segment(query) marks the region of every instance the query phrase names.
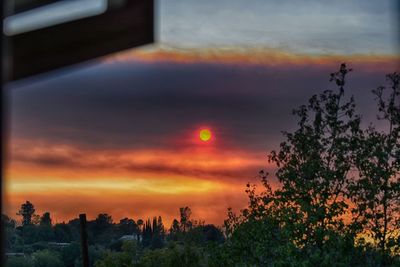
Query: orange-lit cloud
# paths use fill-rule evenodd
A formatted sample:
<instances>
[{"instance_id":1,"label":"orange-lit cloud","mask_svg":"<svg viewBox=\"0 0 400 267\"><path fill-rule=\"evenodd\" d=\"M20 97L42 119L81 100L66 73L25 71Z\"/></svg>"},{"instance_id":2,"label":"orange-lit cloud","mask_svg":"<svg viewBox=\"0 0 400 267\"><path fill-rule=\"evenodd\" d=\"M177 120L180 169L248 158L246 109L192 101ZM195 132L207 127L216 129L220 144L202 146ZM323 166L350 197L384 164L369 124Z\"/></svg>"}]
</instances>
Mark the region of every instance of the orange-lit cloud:
<instances>
[{"instance_id":1,"label":"orange-lit cloud","mask_svg":"<svg viewBox=\"0 0 400 267\"><path fill-rule=\"evenodd\" d=\"M124 51L105 58L105 62L121 62L132 61L155 62L170 62L183 64L204 63L215 64L238 65L242 66L255 65L272 67L275 66L305 66L309 65L318 66L323 66L331 68L336 68L339 62L349 62L359 70L366 71L375 71L377 66L384 71L390 72L400 66L400 55L364 54L343 55L327 54L319 54L314 55L306 54L298 54L278 49L233 47L200 49L202 48L186 49L155 46L151 46L146 49Z\"/></svg>"},{"instance_id":2,"label":"orange-lit cloud","mask_svg":"<svg viewBox=\"0 0 400 267\"><path fill-rule=\"evenodd\" d=\"M10 215L15 214L19 205L27 199L33 202L39 211L49 210L60 220L67 220L81 212L86 212L92 216L102 212L111 213L115 219L130 216L146 217L163 214L168 224L180 206L193 206L200 218L219 224L227 207L242 208L245 198L243 187L246 182L253 180L257 171L265 166L265 159L259 154L237 150L219 151L212 148L184 149L180 151L156 150L114 150L101 151L48 143L33 143L27 140L16 140L12 143L6 177L6 194L8 202L5 209ZM213 210L208 209L210 202L214 204ZM132 206L125 210L121 206Z\"/></svg>"}]
</instances>

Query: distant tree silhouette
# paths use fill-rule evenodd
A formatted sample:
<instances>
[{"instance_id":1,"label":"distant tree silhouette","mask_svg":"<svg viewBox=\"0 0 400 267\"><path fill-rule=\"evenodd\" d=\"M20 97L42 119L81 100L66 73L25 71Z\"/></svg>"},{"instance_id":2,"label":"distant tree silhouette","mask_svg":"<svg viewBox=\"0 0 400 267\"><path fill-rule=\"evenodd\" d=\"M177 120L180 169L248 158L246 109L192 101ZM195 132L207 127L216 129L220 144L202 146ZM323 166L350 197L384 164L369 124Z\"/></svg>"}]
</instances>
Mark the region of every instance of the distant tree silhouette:
<instances>
[{"instance_id":1,"label":"distant tree silhouette","mask_svg":"<svg viewBox=\"0 0 400 267\"><path fill-rule=\"evenodd\" d=\"M39 238L44 241L54 241L55 237L54 230L53 232L52 226L52 222L51 217L49 212L45 212L40 218L40 220L38 228L37 227Z\"/></svg>"},{"instance_id":2,"label":"distant tree silhouette","mask_svg":"<svg viewBox=\"0 0 400 267\"><path fill-rule=\"evenodd\" d=\"M191 229L192 225L192 221L190 219L192 212L190 208L188 207L181 207L180 210L180 223L181 229L184 233L185 232Z\"/></svg>"},{"instance_id":3,"label":"distant tree silhouette","mask_svg":"<svg viewBox=\"0 0 400 267\"><path fill-rule=\"evenodd\" d=\"M31 202L27 201L23 204L22 204L20 209L18 213L16 214L22 216L22 225L24 226L31 225L32 223L32 218L35 212L35 210L34 206Z\"/></svg>"},{"instance_id":4,"label":"distant tree silhouette","mask_svg":"<svg viewBox=\"0 0 400 267\"><path fill-rule=\"evenodd\" d=\"M40 225L43 226L50 226L52 225L52 221L50 215L50 213L49 212L45 212L40 219Z\"/></svg>"},{"instance_id":5,"label":"distant tree silhouette","mask_svg":"<svg viewBox=\"0 0 400 267\"><path fill-rule=\"evenodd\" d=\"M178 239L178 236L180 232L180 224L178 220L176 219L174 219L169 230L169 239L175 241L179 240Z\"/></svg>"},{"instance_id":6,"label":"distant tree silhouette","mask_svg":"<svg viewBox=\"0 0 400 267\"><path fill-rule=\"evenodd\" d=\"M137 221L137 225L138 225L140 231L141 231L144 223L142 219L138 219Z\"/></svg>"},{"instance_id":7,"label":"distant tree silhouette","mask_svg":"<svg viewBox=\"0 0 400 267\"><path fill-rule=\"evenodd\" d=\"M129 235L138 234L139 230L137 225L135 221L133 219L125 218L123 220L122 218L117 226L118 230L119 231L121 235Z\"/></svg>"},{"instance_id":8,"label":"distant tree silhouette","mask_svg":"<svg viewBox=\"0 0 400 267\"><path fill-rule=\"evenodd\" d=\"M151 244L151 248L155 249L158 248L162 248L164 244L165 238L165 229L162 220L161 216L157 217L159 218L155 217L153 219L152 238Z\"/></svg>"}]
</instances>

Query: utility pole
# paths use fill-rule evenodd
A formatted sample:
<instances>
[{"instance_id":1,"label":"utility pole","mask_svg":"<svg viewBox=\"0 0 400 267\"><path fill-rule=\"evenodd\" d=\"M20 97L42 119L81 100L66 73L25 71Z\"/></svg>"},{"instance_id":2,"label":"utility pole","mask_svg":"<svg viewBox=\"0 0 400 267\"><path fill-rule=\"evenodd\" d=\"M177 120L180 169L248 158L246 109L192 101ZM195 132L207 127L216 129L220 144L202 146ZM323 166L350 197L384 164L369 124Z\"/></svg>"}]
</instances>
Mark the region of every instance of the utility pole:
<instances>
[{"instance_id":1,"label":"utility pole","mask_svg":"<svg viewBox=\"0 0 400 267\"><path fill-rule=\"evenodd\" d=\"M87 235L86 218L86 214L81 214L79 215L80 223L80 227L81 241L81 245L82 259L83 267L89 267L89 263L88 246Z\"/></svg>"}]
</instances>

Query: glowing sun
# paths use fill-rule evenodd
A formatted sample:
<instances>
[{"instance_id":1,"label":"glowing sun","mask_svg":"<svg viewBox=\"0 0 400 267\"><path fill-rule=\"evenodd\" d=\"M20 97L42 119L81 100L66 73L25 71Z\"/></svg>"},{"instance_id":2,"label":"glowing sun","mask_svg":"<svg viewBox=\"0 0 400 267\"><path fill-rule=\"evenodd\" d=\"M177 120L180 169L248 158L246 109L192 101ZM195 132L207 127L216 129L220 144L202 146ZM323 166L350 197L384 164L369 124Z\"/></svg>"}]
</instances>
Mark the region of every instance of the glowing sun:
<instances>
[{"instance_id":1,"label":"glowing sun","mask_svg":"<svg viewBox=\"0 0 400 267\"><path fill-rule=\"evenodd\" d=\"M201 131L200 129L199 136L200 140L206 142L210 140L212 136L212 134L210 130L208 129L202 129Z\"/></svg>"}]
</instances>

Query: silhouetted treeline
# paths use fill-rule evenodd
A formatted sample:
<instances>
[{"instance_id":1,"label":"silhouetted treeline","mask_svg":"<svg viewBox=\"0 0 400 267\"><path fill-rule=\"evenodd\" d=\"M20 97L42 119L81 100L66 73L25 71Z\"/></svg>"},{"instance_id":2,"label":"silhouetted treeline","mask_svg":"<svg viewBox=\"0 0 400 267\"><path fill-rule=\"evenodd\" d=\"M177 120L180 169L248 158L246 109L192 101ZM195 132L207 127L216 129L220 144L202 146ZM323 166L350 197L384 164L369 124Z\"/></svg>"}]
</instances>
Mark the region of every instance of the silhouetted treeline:
<instances>
[{"instance_id":1,"label":"silhouetted treeline","mask_svg":"<svg viewBox=\"0 0 400 267\"><path fill-rule=\"evenodd\" d=\"M330 79L338 89L325 91L311 97L307 103L294 110L293 114L298 117L297 129L292 132L283 132L284 139L277 150L269 154L268 161L276 165L275 176L279 182L278 188L271 188L269 174L264 171L259 172L262 190L257 190L256 185L248 184L246 189L249 199L248 206L237 214L229 209L223 228L191 219L191 210L187 207L180 208L180 218L173 220L170 230L165 228L161 217L135 221L126 217L116 224L108 214L99 214L95 220L88 222L90 258L94 267L148 267L231 266L235 267L272 266L277 267L318 266L322 267L341 266L370 267L400 266L400 76L398 72L387 75L388 87L381 86L371 92L377 103L376 111L380 129L362 120L362 116L357 112L355 98L349 95L346 87L348 75L352 70L343 63L337 72L331 73ZM20 224L3 215L6 227L6 247L9 252L22 254L10 254L7 266L80 266L79 239L79 219L74 219L67 223L53 224L49 212L37 217L33 204L27 201L18 213L21 217Z\"/></svg>"},{"instance_id":2,"label":"silhouetted treeline","mask_svg":"<svg viewBox=\"0 0 400 267\"><path fill-rule=\"evenodd\" d=\"M110 262L110 266L114 266L115 257L114 253L125 253L125 251L134 249L138 259L154 250L161 249L174 243L179 244L190 243L205 247L209 242L216 243L221 243L225 240L222 231L214 225L209 225L190 219L191 211L189 207L180 208L180 218L174 220L170 229L165 229L161 215L145 221L141 219L136 221L127 217L115 223L109 214L99 214L96 219L87 222L87 227L90 250L90 261L97 266L103 266L103 261ZM41 216L36 215L34 205L27 200L22 206L17 215L21 216L22 221L18 222L3 214L1 219L5 222L7 235L5 241L9 266L81 266L80 255L80 232L79 218L73 219L67 222L53 224L50 213L46 212Z\"/></svg>"}]
</instances>

